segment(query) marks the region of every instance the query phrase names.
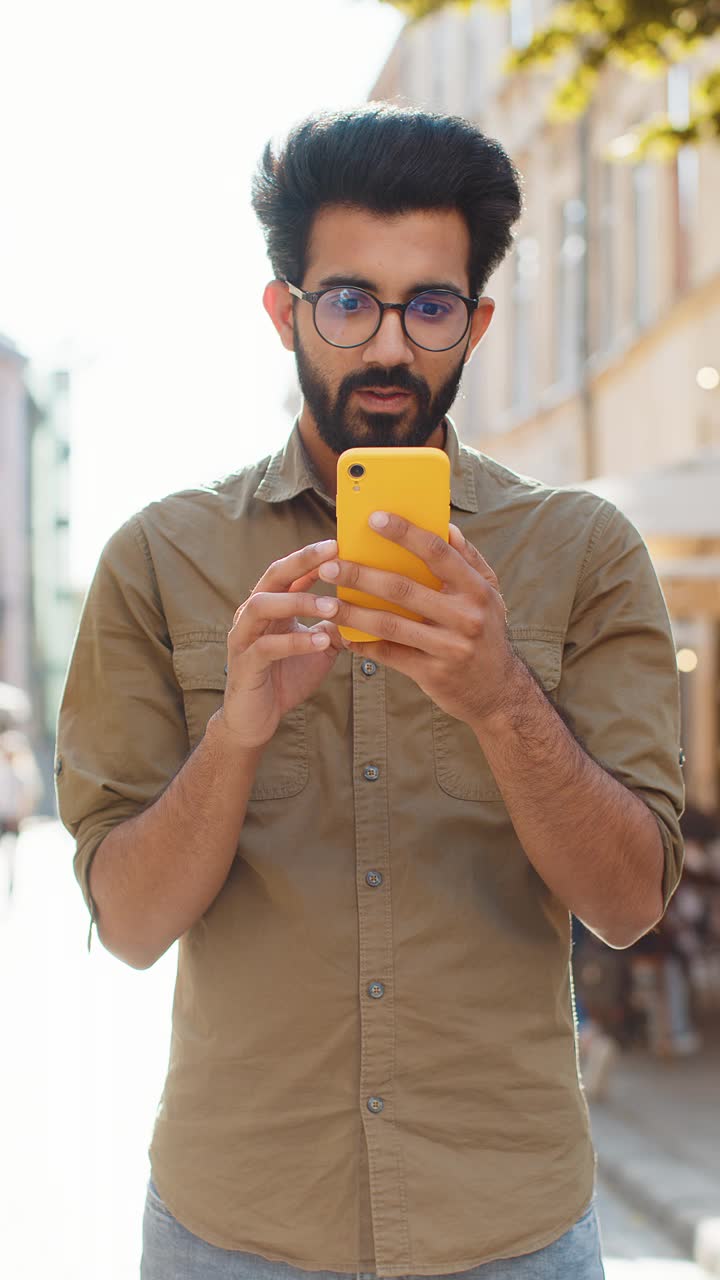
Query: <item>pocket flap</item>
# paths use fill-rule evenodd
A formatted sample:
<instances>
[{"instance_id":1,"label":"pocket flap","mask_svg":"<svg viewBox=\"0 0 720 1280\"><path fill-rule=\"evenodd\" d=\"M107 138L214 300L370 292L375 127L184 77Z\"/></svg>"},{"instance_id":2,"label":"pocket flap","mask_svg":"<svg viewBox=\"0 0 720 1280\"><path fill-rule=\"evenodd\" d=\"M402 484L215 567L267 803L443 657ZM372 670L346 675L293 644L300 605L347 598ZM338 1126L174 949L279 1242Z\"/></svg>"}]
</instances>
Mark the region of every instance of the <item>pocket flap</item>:
<instances>
[{"instance_id":1,"label":"pocket flap","mask_svg":"<svg viewBox=\"0 0 720 1280\"><path fill-rule=\"evenodd\" d=\"M534 631L529 628L511 628L508 633L512 648L532 672L544 690L549 691L555 689L560 684L562 657L562 637L560 633Z\"/></svg>"},{"instance_id":2,"label":"pocket flap","mask_svg":"<svg viewBox=\"0 0 720 1280\"><path fill-rule=\"evenodd\" d=\"M183 690L202 689L224 690L226 685L225 666L227 662L227 643L225 638L211 638L180 641L173 650L173 664L177 680Z\"/></svg>"},{"instance_id":3,"label":"pocket flap","mask_svg":"<svg viewBox=\"0 0 720 1280\"><path fill-rule=\"evenodd\" d=\"M205 733L208 722L223 704L223 695L226 687L227 639L224 634L194 634L176 638L173 660L175 675L182 689L190 745L193 749ZM305 711L303 704L283 715L272 738L266 746L259 761L250 797L251 801L285 798L297 795L307 783L309 772Z\"/></svg>"},{"instance_id":4,"label":"pocket flap","mask_svg":"<svg viewBox=\"0 0 720 1280\"><path fill-rule=\"evenodd\" d=\"M474 733L467 724L452 717L433 704L433 728L436 778L442 790L456 798L468 801L500 801L501 794L486 758ZM529 669L544 691L549 692L557 688L560 681L562 657L562 633L546 629L516 626L508 629L509 640L513 649Z\"/></svg>"}]
</instances>

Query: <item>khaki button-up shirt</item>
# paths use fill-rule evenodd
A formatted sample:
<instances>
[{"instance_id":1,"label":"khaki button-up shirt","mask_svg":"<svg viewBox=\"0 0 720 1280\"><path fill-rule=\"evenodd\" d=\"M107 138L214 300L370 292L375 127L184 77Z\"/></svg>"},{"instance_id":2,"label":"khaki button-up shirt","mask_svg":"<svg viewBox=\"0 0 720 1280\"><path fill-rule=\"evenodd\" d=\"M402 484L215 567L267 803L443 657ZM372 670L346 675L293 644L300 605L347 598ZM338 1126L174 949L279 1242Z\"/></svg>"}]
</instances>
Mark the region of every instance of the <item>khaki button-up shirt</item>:
<instances>
[{"instance_id":1,"label":"khaki button-up shirt","mask_svg":"<svg viewBox=\"0 0 720 1280\"><path fill-rule=\"evenodd\" d=\"M585 1101L578 1081L571 996L569 915L528 862L474 733L434 705L409 678L347 651L312 698L285 717L261 759L235 858L223 889L203 917L180 939L169 1070L151 1146L152 1175L168 1208L189 1230L216 1246L254 1253L302 1268L387 1275L448 1273L541 1248L570 1228L591 1200L594 1166ZM296 426L284 450L211 486L171 495L128 521L106 545L84 608L59 720L58 791L62 820L77 839L76 872L92 913L88 872L97 846L112 828L152 803L195 747L223 698L226 638L234 613L272 560L335 532L334 506L313 475ZM453 519L496 571L507 607L511 641L593 756L647 804L657 819L665 851L664 898L674 890L681 862L677 677L673 641L662 596L642 538L612 505L584 491L557 489L523 478L460 443L449 423Z\"/></svg>"}]
</instances>

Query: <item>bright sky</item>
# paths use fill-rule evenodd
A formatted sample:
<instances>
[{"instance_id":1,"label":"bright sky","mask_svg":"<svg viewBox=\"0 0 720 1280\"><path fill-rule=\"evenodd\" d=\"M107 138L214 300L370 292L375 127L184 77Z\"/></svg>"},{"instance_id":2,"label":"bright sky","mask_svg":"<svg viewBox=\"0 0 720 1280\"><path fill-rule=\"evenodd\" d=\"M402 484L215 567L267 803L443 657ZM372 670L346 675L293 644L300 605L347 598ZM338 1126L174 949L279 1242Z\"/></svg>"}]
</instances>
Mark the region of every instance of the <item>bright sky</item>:
<instances>
[{"instance_id":1,"label":"bright sky","mask_svg":"<svg viewBox=\"0 0 720 1280\"><path fill-rule=\"evenodd\" d=\"M75 583L87 583L106 537L131 513L162 494L227 473L277 447L289 430L285 401L294 382L292 357L284 352L261 305L262 289L271 272L248 199L251 174L264 143L313 110L363 102L403 23L396 9L377 0L206 0L203 5L182 0L24 0L3 9L0 91L2 198L0 205L0 330L40 363L70 367L73 373L72 572Z\"/></svg>"}]
</instances>

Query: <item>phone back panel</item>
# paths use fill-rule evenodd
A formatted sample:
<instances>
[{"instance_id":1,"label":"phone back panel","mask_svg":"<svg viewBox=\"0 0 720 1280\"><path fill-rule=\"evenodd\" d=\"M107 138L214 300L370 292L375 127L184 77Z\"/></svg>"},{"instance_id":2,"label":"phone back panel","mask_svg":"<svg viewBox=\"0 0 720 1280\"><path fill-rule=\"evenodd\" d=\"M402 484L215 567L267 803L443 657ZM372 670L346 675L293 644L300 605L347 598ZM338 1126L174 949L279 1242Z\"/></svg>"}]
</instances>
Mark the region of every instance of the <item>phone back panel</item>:
<instances>
[{"instance_id":1,"label":"phone back panel","mask_svg":"<svg viewBox=\"0 0 720 1280\"><path fill-rule=\"evenodd\" d=\"M442 585L417 556L383 537L369 526L369 516L378 509L402 516L411 522L448 540L450 503L450 467L447 453L428 447L378 447L349 449L338 458L337 519L339 557L344 560L401 574L436 590ZM379 609L415 619L419 616L399 606L356 590L340 586L337 592L340 599L366 607ZM340 633L347 639L361 641L378 639L373 635L350 627L339 626ZM366 469L363 477L353 478L348 469L358 462Z\"/></svg>"}]
</instances>

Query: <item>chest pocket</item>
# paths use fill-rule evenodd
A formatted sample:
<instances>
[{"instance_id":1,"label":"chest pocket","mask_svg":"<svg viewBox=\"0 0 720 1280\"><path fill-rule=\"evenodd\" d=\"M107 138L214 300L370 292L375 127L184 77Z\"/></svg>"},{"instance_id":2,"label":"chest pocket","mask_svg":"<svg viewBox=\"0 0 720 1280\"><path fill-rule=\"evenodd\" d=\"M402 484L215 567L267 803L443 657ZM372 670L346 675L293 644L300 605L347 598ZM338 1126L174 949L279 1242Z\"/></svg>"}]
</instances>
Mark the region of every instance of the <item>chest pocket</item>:
<instances>
[{"instance_id":1,"label":"chest pocket","mask_svg":"<svg viewBox=\"0 0 720 1280\"><path fill-rule=\"evenodd\" d=\"M182 691L190 746L194 748L204 735L208 721L222 706L226 681L224 668L227 661L226 636L219 638L185 638L177 642L173 655L174 670ZM308 757L305 707L300 705L282 718L274 735L263 751L250 796L251 801L291 797L301 792L308 780Z\"/></svg>"},{"instance_id":2,"label":"chest pocket","mask_svg":"<svg viewBox=\"0 0 720 1280\"><path fill-rule=\"evenodd\" d=\"M436 780L444 792L456 798L478 802L499 801L502 797L486 758L469 726L445 713L433 704L433 737ZM542 629L516 627L509 630L511 645L531 671L544 690L549 693L559 685L561 671L562 634Z\"/></svg>"}]
</instances>

